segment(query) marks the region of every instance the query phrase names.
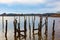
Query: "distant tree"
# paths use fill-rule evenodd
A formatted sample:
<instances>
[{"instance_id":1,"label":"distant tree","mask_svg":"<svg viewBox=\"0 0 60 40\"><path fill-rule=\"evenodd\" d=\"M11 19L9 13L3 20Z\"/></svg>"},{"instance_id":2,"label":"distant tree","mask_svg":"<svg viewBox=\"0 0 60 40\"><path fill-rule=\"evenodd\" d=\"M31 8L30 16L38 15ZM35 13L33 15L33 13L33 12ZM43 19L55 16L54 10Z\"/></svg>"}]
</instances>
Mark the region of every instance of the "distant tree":
<instances>
[{"instance_id":1,"label":"distant tree","mask_svg":"<svg viewBox=\"0 0 60 40\"><path fill-rule=\"evenodd\" d=\"M6 13L3 13L3 15L6 15Z\"/></svg>"}]
</instances>

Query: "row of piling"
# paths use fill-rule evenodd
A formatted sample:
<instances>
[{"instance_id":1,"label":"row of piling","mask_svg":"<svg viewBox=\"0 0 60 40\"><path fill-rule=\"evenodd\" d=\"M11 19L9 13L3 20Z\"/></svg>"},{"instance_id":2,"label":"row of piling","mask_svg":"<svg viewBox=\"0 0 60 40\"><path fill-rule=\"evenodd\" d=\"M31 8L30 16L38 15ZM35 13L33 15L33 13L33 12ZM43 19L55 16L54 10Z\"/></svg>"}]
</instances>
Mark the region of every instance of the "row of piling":
<instances>
[{"instance_id":1,"label":"row of piling","mask_svg":"<svg viewBox=\"0 0 60 40\"><path fill-rule=\"evenodd\" d=\"M13 24L14 24L14 40L17 40L17 37L18 39L21 40L21 37L25 38L25 40L26 40L27 34L26 33L27 33L27 27L26 27L27 21L26 21L26 17L24 16L24 30L20 30L20 21L19 21L19 24L15 18ZM32 35L33 35L33 40L35 40L35 36L34 36L35 34L34 31L38 30L38 33L37 34L38 34L38 40L43 40L43 38L42 38L42 16L40 16L40 21L38 25L38 28L35 28L35 16L34 16L34 19L32 19L33 20L33 29L32 29L32 32L33 34ZM49 40L47 38L48 37L48 16L47 15L45 20L45 33L44 33L45 34L45 39L44 40ZM53 31L52 31L52 40L54 40L55 30L54 30L54 27L55 27L55 20L53 20L53 27L52 28ZM6 27L5 27L5 38L6 38L6 40L7 40L7 27L8 27L8 21L6 20ZM29 17L29 37L30 37L30 40L31 40L31 25L30 25L30 17ZM24 34L21 34L22 31ZM17 35L18 32L18 35ZM20 19L19 20L20 20ZM4 26L4 25L3 25ZM4 28L4 27L3 27Z\"/></svg>"}]
</instances>

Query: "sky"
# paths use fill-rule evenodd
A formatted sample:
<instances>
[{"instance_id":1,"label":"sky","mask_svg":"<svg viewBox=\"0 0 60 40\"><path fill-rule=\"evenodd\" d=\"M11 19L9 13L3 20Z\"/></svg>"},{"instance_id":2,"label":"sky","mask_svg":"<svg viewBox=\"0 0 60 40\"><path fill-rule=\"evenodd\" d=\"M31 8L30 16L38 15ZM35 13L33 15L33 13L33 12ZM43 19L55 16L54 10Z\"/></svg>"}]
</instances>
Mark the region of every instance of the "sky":
<instances>
[{"instance_id":1,"label":"sky","mask_svg":"<svg viewBox=\"0 0 60 40\"><path fill-rule=\"evenodd\" d=\"M6 14L11 13L24 13L22 14L27 13L53 13L60 12L60 0L0 0L0 14L4 13L8 13Z\"/></svg>"}]
</instances>

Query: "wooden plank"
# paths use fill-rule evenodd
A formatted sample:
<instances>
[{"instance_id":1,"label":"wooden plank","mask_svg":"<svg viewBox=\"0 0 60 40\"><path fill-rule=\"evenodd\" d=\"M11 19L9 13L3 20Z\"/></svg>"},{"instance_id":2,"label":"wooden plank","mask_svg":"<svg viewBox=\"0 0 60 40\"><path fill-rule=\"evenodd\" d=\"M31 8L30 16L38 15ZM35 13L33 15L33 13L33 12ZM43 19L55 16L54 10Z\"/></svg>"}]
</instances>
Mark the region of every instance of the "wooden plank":
<instances>
[{"instance_id":1,"label":"wooden plank","mask_svg":"<svg viewBox=\"0 0 60 40\"><path fill-rule=\"evenodd\" d=\"M20 38L21 37L23 37L24 39L25 35L21 34L20 34ZM19 36L17 36L18 39L19 37Z\"/></svg>"},{"instance_id":2,"label":"wooden plank","mask_svg":"<svg viewBox=\"0 0 60 40\"><path fill-rule=\"evenodd\" d=\"M38 30L38 28L33 29L36 30Z\"/></svg>"},{"instance_id":3,"label":"wooden plank","mask_svg":"<svg viewBox=\"0 0 60 40\"><path fill-rule=\"evenodd\" d=\"M20 30L20 32L24 32L26 30Z\"/></svg>"},{"instance_id":4,"label":"wooden plank","mask_svg":"<svg viewBox=\"0 0 60 40\"><path fill-rule=\"evenodd\" d=\"M26 30L20 30L16 29L16 32L20 31L18 32L24 32Z\"/></svg>"}]
</instances>

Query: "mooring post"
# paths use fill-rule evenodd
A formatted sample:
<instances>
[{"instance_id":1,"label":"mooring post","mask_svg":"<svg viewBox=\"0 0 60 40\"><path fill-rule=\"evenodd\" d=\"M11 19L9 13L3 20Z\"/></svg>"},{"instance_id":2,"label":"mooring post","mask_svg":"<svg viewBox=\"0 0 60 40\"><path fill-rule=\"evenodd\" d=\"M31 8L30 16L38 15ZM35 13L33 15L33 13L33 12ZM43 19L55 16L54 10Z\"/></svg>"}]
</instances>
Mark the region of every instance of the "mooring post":
<instances>
[{"instance_id":1,"label":"mooring post","mask_svg":"<svg viewBox=\"0 0 60 40\"><path fill-rule=\"evenodd\" d=\"M33 35L33 40L35 40L34 32L35 20L35 15L33 19L33 15L32 17L33 27L33 33L32 31Z\"/></svg>"},{"instance_id":2,"label":"mooring post","mask_svg":"<svg viewBox=\"0 0 60 40\"><path fill-rule=\"evenodd\" d=\"M28 18L29 24L29 36L30 40L31 40L31 30L30 21L30 17Z\"/></svg>"},{"instance_id":3,"label":"mooring post","mask_svg":"<svg viewBox=\"0 0 60 40\"><path fill-rule=\"evenodd\" d=\"M18 20L14 19L14 40L17 40L16 35L16 33L17 21Z\"/></svg>"},{"instance_id":4,"label":"mooring post","mask_svg":"<svg viewBox=\"0 0 60 40\"><path fill-rule=\"evenodd\" d=\"M45 23L45 40L49 40L47 39L48 33L48 16L46 16Z\"/></svg>"},{"instance_id":5,"label":"mooring post","mask_svg":"<svg viewBox=\"0 0 60 40\"><path fill-rule=\"evenodd\" d=\"M5 36L6 40L7 40L7 27L8 23L6 19L6 23L5 32Z\"/></svg>"},{"instance_id":6,"label":"mooring post","mask_svg":"<svg viewBox=\"0 0 60 40\"><path fill-rule=\"evenodd\" d=\"M40 23L38 29L38 40L41 40L42 38L42 15L40 18Z\"/></svg>"},{"instance_id":7,"label":"mooring post","mask_svg":"<svg viewBox=\"0 0 60 40\"><path fill-rule=\"evenodd\" d=\"M2 16L2 32L4 32L4 16Z\"/></svg>"},{"instance_id":8,"label":"mooring post","mask_svg":"<svg viewBox=\"0 0 60 40\"><path fill-rule=\"evenodd\" d=\"M26 40L26 35L27 37L26 33L27 29L26 28L26 23L27 25L26 21L26 17L24 15L24 30L25 40Z\"/></svg>"},{"instance_id":9,"label":"mooring post","mask_svg":"<svg viewBox=\"0 0 60 40\"><path fill-rule=\"evenodd\" d=\"M54 40L55 36L54 38L55 34L55 29L54 31L55 24L55 20L53 20L53 24L52 31L52 40Z\"/></svg>"}]
</instances>

